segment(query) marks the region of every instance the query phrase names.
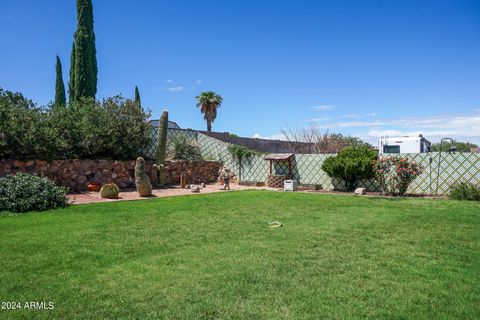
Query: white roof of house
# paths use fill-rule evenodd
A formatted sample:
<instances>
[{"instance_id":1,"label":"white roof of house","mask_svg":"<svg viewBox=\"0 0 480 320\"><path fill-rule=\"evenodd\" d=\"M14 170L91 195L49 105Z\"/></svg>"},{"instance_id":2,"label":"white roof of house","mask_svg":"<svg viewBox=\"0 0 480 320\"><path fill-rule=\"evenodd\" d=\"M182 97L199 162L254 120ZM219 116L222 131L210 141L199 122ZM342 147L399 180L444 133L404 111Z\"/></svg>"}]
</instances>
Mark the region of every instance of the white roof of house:
<instances>
[{"instance_id":1,"label":"white roof of house","mask_svg":"<svg viewBox=\"0 0 480 320\"><path fill-rule=\"evenodd\" d=\"M392 142L394 141L398 143L408 141L418 141L422 139L423 139L427 140L421 135L417 135L419 136L400 136L388 137L390 136L381 137L380 139L385 141Z\"/></svg>"}]
</instances>

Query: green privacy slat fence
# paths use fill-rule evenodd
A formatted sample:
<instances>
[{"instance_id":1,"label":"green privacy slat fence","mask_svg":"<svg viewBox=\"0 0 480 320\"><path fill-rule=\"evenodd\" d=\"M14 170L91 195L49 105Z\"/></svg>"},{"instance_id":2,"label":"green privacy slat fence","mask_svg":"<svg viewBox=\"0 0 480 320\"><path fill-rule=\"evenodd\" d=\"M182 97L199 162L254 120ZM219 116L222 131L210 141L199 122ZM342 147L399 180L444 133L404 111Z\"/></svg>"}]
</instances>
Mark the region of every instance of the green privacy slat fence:
<instances>
[{"instance_id":1,"label":"green privacy slat fence","mask_svg":"<svg viewBox=\"0 0 480 320\"><path fill-rule=\"evenodd\" d=\"M413 153L411 154L399 154L399 156L406 157L421 164L424 169L422 174L411 183L407 192L412 194L445 195L452 184L463 181L480 184L480 153L458 153L452 154L442 153L440 162L440 153ZM239 176L242 181L266 181L269 170L269 164L261 155L253 157L247 160L243 160L241 164L232 157L228 150L229 143L226 143L196 131L179 129L168 129L168 139L180 135L186 135L197 142L205 159L220 160ZM295 154L292 164L293 178L297 180L302 184L320 184L326 189L342 189L343 185L341 181L333 181L321 168L324 160L334 154ZM156 127L152 132L152 143L144 155L148 158L153 158L155 153ZM380 191L379 186L372 180L361 181L360 185L370 191ZM275 174L288 174L288 164L284 163L275 163L274 168Z\"/></svg>"}]
</instances>

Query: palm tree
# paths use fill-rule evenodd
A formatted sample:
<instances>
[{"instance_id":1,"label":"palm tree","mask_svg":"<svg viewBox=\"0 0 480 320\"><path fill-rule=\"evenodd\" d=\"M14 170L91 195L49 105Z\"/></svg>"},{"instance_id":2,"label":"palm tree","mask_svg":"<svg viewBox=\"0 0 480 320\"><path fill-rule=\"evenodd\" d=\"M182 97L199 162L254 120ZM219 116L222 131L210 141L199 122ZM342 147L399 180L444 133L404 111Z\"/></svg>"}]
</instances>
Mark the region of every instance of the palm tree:
<instances>
[{"instance_id":1,"label":"palm tree","mask_svg":"<svg viewBox=\"0 0 480 320\"><path fill-rule=\"evenodd\" d=\"M207 123L207 132L211 132L212 123L216 118L217 114L217 110L220 106L223 100L221 96L212 91L206 91L208 92L203 92L198 96L196 97L197 101L196 107L200 107L200 111L204 114L204 118Z\"/></svg>"}]
</instances>

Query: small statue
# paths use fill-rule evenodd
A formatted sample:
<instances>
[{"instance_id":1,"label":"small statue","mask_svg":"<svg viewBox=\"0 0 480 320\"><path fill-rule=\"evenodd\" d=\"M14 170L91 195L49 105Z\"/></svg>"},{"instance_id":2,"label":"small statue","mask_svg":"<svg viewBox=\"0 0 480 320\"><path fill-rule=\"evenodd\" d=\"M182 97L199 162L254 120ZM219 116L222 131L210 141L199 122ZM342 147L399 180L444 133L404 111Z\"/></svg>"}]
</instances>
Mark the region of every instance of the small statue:
<instances>
[{"instance_id":1,"label":"small statue","mask_svg":"<svg viewBox=\"0 0 480 320\"><path fill-rule=\"evenodd\" d=\"M135 182L136 188L138 192L141 197L146 197L151 196L152 192L152 186L148 177L145 171L145 161L142 157L138 157L136 161L135 172Z\"/></svg>"}]
</instances>

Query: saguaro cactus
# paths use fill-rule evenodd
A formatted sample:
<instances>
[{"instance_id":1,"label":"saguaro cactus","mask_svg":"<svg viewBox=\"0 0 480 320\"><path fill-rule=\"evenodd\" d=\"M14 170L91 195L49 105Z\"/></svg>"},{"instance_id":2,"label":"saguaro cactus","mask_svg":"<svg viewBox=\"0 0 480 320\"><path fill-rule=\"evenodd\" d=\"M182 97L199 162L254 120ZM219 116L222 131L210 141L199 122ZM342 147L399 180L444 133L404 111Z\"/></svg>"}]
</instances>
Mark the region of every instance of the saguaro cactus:
<instances>
[{"instance_id":1,"label":"saguaro cactus","mask_svg":"<svg viewBox=\"0 0 480 320\"><path fill-rule=\"evenodd\" d=\"M135 182L137 191L141 197L147 197L151 195L152 193L152 186L148 177L145 171L145 161L142 157L138 157L136 161L135 172Z\"/></svg>"},{"instance_id":2,"label":"saguaro cactus","mask_svg":"<svg viewBox=\"0 0 480 320\"><path fill-rule=\"evenodd\" d=\"M156 157L156 161L155 168L157 172L157 184L160 186L164 186L165 182L165 167L164 169L165 162L167 142L168 117L168 111L164 110L161 116L159 124L157 140Z\"/></svg>"}]
</instances>

